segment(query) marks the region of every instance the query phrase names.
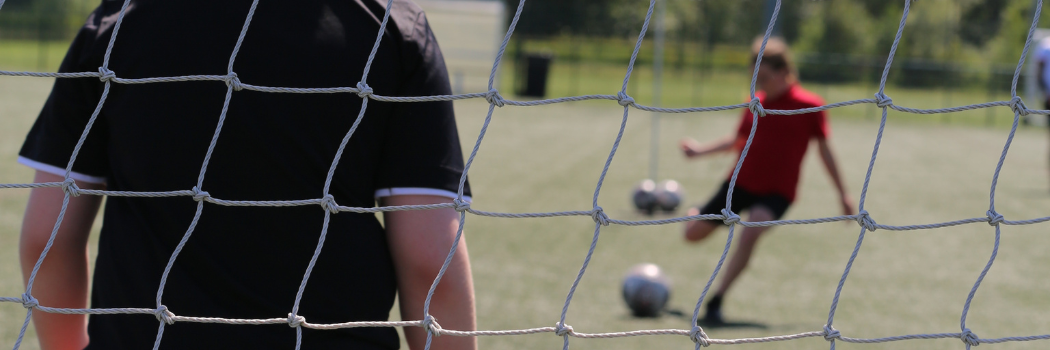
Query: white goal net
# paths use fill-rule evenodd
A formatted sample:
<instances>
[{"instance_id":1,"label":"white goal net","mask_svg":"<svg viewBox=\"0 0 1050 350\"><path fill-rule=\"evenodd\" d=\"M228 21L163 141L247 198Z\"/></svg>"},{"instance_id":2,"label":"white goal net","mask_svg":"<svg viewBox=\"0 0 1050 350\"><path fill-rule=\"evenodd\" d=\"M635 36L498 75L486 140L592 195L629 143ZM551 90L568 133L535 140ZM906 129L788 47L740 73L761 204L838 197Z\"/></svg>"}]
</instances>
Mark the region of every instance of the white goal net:
<instances>
[{"instance_id":1,"label":"white goal net","mask_svg":"<svg viewBox=\"0 0 1050 350\"><path fill-rule=\"evenodd\" d=\"M1040 16L1042 1L1034 1L1034 15L1024 49L1020 53L1011 88L1011 99L937 109L918 109L897 105L885 93L887 78L910 11L911 0L904 0L904 10L874 98L837 102L817 107L794 110L765 109L755 96L757 66L750 82L750 103L710 107L662 108L638 104L626 92L656 1L651 0L621 86L616 94L576 96L532 101L505 100L494 84L500 63L526 1L520 1L492 62L486 91L434 96L383 96L375 94L367 83L368 73L389 18L389 12L384 17L361 80L353 86L330 88L294 88L256 85L241 81L233 70L233 64L259 1L253 2L231 55L226 75L199 75L124 79L108 68L111 52L130 0L125 0L113 30L101 68L91 72L49 73L17 71L0 71L0 75L71 79L97 78L104 82L103 93L69 160L64 181L48 183L0 184L0 189L61 188L65 193L62 207L46 247L34 266L23 296L0 297L0 302L21 303L26 309L26 316L14 348L18 350L34 312L70 314L154 314L159 322L154 350L162 343L165 326L178 322L218 323L243 325L286 324L297 329L300 338L303 328L326 330L361 327L423 327L427 333L427 349L433 336L493 336L552 333L563 338L566 350L572 338L607 338L645 336L680 336L692 339L697 349L711 345L786 341L812 337L824 337L834 350L836 342L877 343L920 339L959 338L968 348L980 344L1050 339L1050 334L989 339L981 338L967 327L967 315L973 298L996 258L1002 225L1026 225L1050 221L1050 217L1016 220L1007 220L995 210L996 183L1021 118L1030 114L1050 114L1048 110L1028 109L1017 94L1017 85ZM330 217L343 212L370 213L452 208L461 214L457 242L462 236L467 214L505 218L523 218L569 216L590 216L595 223L591 245L565 299L560 318L550 326L524 329L466 331L441 328L429 312L430 301L457 248L454 243L427 295L422 320L379 322L312 323L298 313L300 299L318 255L322 251ZM324 225L312 259L308 265L290 314L261 319L240 319L181 316L164 305L163 293L168 274L181 249L191 237L205 203L228 206L268 206L272 207L316 205L325 209ZM574 211L523 213L490 212L476 209L463 199L463 189L467 175L481 145L496 107L545 105L582 100L611 100L623 107L622 121L594 190L591 209ZM82 309L55 308L40 304L33 296L33 283L62 223L69 197L81 195L141 197L189 197L198 202L193 220L169 260L157 292L156 304L136 308ZM696 323L700 308L729 251L735 227L817 224L838 221L855 221L860 225L856 244L845 266L831 302L826 323L807 332L757 338L725 339L712 338ZM880 338L853 338L833 327L839 298L867 233L876 230L920 230L979 223L990 224L995 230L995 242L988 260L961 307L960 329L956 332L896 335ZM868 186L877 158L889 110L907 113L932 114L1008 106L1014 113L1013 123L990 184L989 206L985 216L935 223L901 226L880 224L864 209ZM696 303L690 328L587 333L574 330L566 316L578 284L584 276L604 225L667 225L691 220L720 220L728 226L729 232L721 257ZM738 172L746 157L759 122L766 115L797 115L858 104L874 104L883 111L858 204L859 214L794 220L746 222L729 209ZM362 106L352 127L346 132L328 172L324 193L320 198L276 201L242 201L212 197L202 186L231 98L241 89L273 93L352 93L362 98ZM162 192L135 192L79 189L70 174L80 148L104 104L113 84L144 84L177 81L222 81L228 86L222 111L199 173L196 186L190 189ZM609 217L598 204L603 182L616 153L632 109L663 113L695 113L743 109L753 111L753 123L745 145L731 177L726 209L720 214L687 216L656 220L628 221ZM343 151L362 119L371 100L404 103L459 100L484 98L489 104L488 112L461 176L458 198L449 204L372 207L340 206L327 191ZM774 27L782 3L778 0L766 30L762 50Z\"/></svg>"}]
</instances>

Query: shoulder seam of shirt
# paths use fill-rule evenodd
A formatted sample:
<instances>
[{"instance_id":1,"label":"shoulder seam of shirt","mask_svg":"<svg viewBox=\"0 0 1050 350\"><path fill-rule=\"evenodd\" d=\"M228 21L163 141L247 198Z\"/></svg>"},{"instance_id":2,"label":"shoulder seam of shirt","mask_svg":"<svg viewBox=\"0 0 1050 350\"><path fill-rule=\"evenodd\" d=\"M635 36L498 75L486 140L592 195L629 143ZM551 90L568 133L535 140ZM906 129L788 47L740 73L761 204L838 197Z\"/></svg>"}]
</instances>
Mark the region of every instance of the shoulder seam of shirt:
<instances>
[{"instance_id":1,"label":"shoulder seam of shirt","mask_svg":"<svg viewBox=\"0 0 1050 350\"><path fill-rule=\"evenodd\" d=\"M59 167L34 160L20 155L17 159L17 163L21 164L33 169L58 176L65 176L65 169ZM94 176L72 171L69 176L75 180L95 184L106 184L106 177Z\"/></svg>"},{"instance_id":2,"label":"shoulder seam of shirt","mask_svg":"<svg viewBox=\"0 0 1050 350\"><path fill-rule=\"evenodd\" d=\"M404 195L425 195L438 196L453 199L457 198L458 194L455 192L442 189L418 187L396 187L392 188L376 189L374 197L377 199L385 197ZM464 200L468 202L472 201L471 196L463 196Z\"/></svg>"}]
</instances>

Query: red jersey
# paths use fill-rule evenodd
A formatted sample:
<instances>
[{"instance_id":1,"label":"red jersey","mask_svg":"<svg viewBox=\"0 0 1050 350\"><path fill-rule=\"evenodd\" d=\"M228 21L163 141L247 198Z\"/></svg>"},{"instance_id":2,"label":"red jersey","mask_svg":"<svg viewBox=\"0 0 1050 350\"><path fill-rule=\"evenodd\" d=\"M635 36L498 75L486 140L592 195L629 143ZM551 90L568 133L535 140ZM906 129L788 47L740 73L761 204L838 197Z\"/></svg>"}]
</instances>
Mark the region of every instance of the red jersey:
<instances>
[{"instance_id":1,"label":"red jersey","mask_svg":"<svg viewBox=\"0 0 1050 350\"><path fill-rule=\"evenodd\" d=\"M779 194L793 202L795 198L797 186L800 175L801 164L811 138L826 139L830 134L825 111L798 115L769 115L760 118L751 146L739 173L736 185L757 195L768 194ZM791 110L820 106L824 104L823 99L817 95L804 89L797 84L792 84L788 91L776 99L767 100L763 91L756 94L765 109ZM745 110L742 117L734 146L737 151L738 159L752 128L753 116L749 110Z\"/></svg>"}]
</instances>

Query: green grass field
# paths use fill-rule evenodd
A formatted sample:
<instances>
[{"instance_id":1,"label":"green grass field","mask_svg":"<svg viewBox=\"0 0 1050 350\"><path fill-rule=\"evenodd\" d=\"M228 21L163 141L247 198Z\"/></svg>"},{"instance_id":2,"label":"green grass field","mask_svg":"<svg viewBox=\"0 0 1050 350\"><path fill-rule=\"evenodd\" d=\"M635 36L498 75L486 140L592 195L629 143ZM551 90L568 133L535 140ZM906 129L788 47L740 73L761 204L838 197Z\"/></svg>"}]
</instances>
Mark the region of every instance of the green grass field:
<instances>
[{"instance_id":1,"label":"green grass field","mask_svg":"<svg viewBox=\"0 0 1050 350\"><path fill-rule=\"evenodd\" d=\"M477 210L507 212L589 210L594 187L619 126L622 110L614 101L591 101L538 107L505 107L497 110L470 174ZM958 332L963 301L991 251L994 229L982 223L950 228L903 232L876 231L868 235L844 290L834 325L847 337L878 337L917 333ZM985 216L992 173L1008 132L1011 114L1007 108L996 108L992 127L984 127L987 111L960 113L948 118L891 113L868 195L867 209L878 223L907 225ZM579 332L603 332L664 328L690 329L688 317L720 253L726 236L724 231L699 245L683 244L679 225L638 227L612 226L603 229L596 253L570 307L567 322ZM502 219L468 216L466 226L476 285L479 329L496 330L553 326L589 246L594 223L589 217L534 219ZM752 327L707 329L712 338L758 337L821 330L836 286L860 229L854 222L776 228L764 239L751 265L726 302L729 320L756 324ZM1045 334L1049 328L1050 257L1043 249L1050 241L1044 233L1048 224L1004 227L1000 254L971 307L968 327L983 338ZM708 140L734 131L739 112L663 116L661 127L660 177L677 179L686 187L688 204L703 203L723 179L733 160L727 155L687 163L675 149L682 136ZM1047 177L1047 134L1043 128L1023 128L1018 132L998 185L997 210L1011 220L1046 216L1050 203L1050 182ZM50 79L0 77L0 183L29 182L32 171L14 163L19 147L49 91ZM647 174L651 113L632 110L627 130L598 202L613 219L644 219L629 207L630 188ZM872 105L832 110L833 139L850 192L857 200L878 125ZM663 267L675 284L670 309L684 312L686 317L631 318L620 299L620 279L629 266L650 261ZM736 104L746 99L747 76L739 72L723 72L698 81L702 98L696 102L690 75L668 71L663 106ZM17 242L27 190L0 190L0 296L19 296L23 291L17 256ZM617 92L625 67L609 65L582 66L573 87L571 65L554 65L549 96ZM786 217L796 219L838 215L834 193L815 155L807 156L799 199ZM570 341L573 349L693 348L691 340L677 335ZM465 151L472 148L488 107L481 99L456 102L457 116ZM481 348L560 348L562 339L551 334L481 338ZM886 91L898 104L919 108L942 108L946 101L942 92L891 88ZM0 344L12 345L26 312L20 304L0 303ZM831 102L871 97L875 86L807 86ZM869 345L838 344L840 348L959 349L961 341L948 339ZM629 91L640 103L651 104L651 70L641 67ZM823 338L737 347L749 349L803 349L827 347ZM959 91L952 94L953 105L989 101L986 93ZM1004 349L1045 348L1046 342L985 345ZM4 63L0 69L35 69L33 61L25 65ZM510 79L503 79L503 91L510 91ZM22 348L37 349L34 339Z\"/></svg>"},{"instance_id":2,"label":"green grass field","mask_svg":"<svg viewBox=\"0 0 1050 350\"><path fill-rule=\"evenodd\" d=\"M594 186L619 124L622 111L612 100L538 107L506 107L498 109L471 173L476 209L511 212L588 210ZM958 319L965 297L991 251L993 229L983 223L951 228L908 232L877 231L869 235L847 283L836 319L836 327L849 337L876 337L915 333L958 331ZM873 178L867 208L880 224L915 224L983 216L987 208L987 191L1007 129L910 122L912 115L892 113ZM593 223L589 217L542 219L502 219L468 216L466 224L477 288L478 324L481 329L515 329L554 325L558 318L565 296L589 245ZM762 326L706 330L712 338L733 338L775 335L817 330L824 324L833 291L860 229L853 222L776 228L763 242L751 266L726 303L729 318ZM570 308L567 322L581 333L661 328L689 328L687 318L668 316L656 319L632 319L620 299L619 280L630 265L651 261L665 268L675 285L670 308L689 314L721 250L724 232L697 246L682 243L679 225L638 227L611 226L604 229L595 256ZM975 300L967 326L982 337L1042 334L1050 327L1047 294L1050 259L1041 247L1050 244L1043 225L1004 228L1000 255ZM690 204L704 201L723 178L733 159L726 156L686 163L674 149L680 137L709 139L725 134L736 125L737 112L664 116L660 174L684 183ZM1022 129L1018 134L1000 180L997 207L1009 220L1045 216L1050 203L1046 166L1047 146L1045 129ZM46 79L0 77L0 183L30 181L31 171L13 163L20 144L51 85ZM598 201L610 216L621 219L643 219L629 208L629 189L646 174L650 113L632 110L627 132ZM850 190L857 199L878 123L833 112L833 137ZM0 296L18 296L22 290L15 249L27 190L1 190L0 195ZM799 199L787 218L804 218L837 215L834 194L815 156L807 157ZM611 340L572 340L573 349L692 348L686 337L654 336ZM473 146L487 107L482 100L457 102L458 119L465 150ZM543 335L481 338L482 348L559 348L560 337ZM25 314L20 304L0 303L0 342L11 345ZM863 347L955 349L963 345L957 340L929 340ZM740 348L797 349L827 346L821 338L744 347ZM998 348L1042 348L1044 343L993 345ZM863 346L839 343L844 349Z\"/></svg>"}]
</instances>

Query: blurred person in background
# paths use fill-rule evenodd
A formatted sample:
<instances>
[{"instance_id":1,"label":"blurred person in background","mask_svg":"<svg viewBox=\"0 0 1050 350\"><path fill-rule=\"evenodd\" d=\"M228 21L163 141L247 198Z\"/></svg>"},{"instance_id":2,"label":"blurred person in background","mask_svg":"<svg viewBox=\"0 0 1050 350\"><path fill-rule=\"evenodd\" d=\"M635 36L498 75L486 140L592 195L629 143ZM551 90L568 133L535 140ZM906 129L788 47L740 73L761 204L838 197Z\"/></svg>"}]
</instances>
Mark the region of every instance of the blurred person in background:
<instances>
[{"instance_id":1,"label":"blurred person in background","mask_svg":"<svg viewBox=\"0 0 1050 350\"><path fill-rule=\"evenodd\" d=\"M844 215L852 215L854 211L852 201L848 195L829 142L830 128L825 110L799 115L770 115L761 117L748 153L742 165L733 191L732 212L749 211L748 222L779 220L795 200L803 158L811 140L816 140L821 159L839 196L839 204ZM800 87L787 44L781 38L773 37L767 41L757 75L757 97L765 109L791 110L825 105L823 98ZM730 288L746 267L759 238L771 227L743 227L736 249L723 273L720 285L706 305L706 314L699 322L715 326L725 323L722 312L723 299ZM745 108L736 132L723 138L703 144L691 139L683 139L679 146L687 158L695 159L718 153L733 152L739 158L753 126L753 113ZM689 209L687 215L720 214L725 209L730 178L737 162L734 163L721 187L703 207ZM689 242L698 242L710 236L722 224L707 220L686 222L684 237ZM753 42L750 70L754 70L763 38L759 37Z\"/></svg>"}]
</instances>

